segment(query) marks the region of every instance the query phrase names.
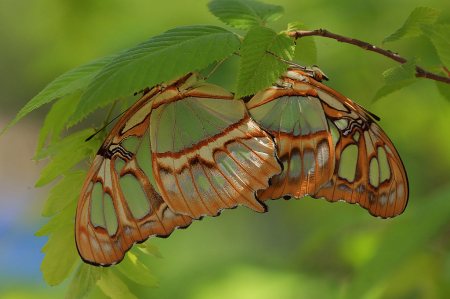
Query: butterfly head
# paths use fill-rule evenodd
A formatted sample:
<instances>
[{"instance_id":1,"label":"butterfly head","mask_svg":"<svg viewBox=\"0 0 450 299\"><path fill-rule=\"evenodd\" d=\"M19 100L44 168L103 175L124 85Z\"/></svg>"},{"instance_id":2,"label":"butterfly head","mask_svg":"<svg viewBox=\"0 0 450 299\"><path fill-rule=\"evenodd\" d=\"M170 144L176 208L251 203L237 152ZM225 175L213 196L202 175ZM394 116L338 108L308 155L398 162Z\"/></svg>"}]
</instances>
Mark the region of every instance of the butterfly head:
<instances>
[{"instance_id":1,"label":"butterfly head","mask_svg":"<svg viewBox=\"0 0 450 299\"><path fill-rule=\"evenodd\" d=\"M329 80L327 76L315 65L311 67L304 67L297 65L290 65L288 69L284 75L286 77L295 80L306 81L306 77L308 77L312 78L317 81L320 82L324 80L328 81Z\"/></svg>"}]
</instances>

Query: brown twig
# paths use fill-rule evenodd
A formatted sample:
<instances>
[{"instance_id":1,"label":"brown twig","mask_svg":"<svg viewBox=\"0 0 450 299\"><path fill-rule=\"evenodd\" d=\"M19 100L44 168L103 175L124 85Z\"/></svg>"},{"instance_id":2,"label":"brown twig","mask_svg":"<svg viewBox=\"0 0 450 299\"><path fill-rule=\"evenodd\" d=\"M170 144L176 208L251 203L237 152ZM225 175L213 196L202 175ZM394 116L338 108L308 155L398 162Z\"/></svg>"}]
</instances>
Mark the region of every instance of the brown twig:
<instances>
[{"instance_id":1,"label":"brown twig","mask_svg":"<svg viewBox=\"0 0 450 299\"><path fill-rule=\"evenodd\" d=\"M320 36L335 39L340 42L342 42L355 45L365 50L372 51L381 54L398 62L403 64L407 62L407 60L399 55L390 51L379 48L369 43L335 34L323 29L311 31L296 31L286 32L287 35L296 38L300 38L306 36ZM450 84L450 78L434 74L416 65L415 69L417 73L414 76L419 77L426 78Z\"/></svg>"}]
</instances>

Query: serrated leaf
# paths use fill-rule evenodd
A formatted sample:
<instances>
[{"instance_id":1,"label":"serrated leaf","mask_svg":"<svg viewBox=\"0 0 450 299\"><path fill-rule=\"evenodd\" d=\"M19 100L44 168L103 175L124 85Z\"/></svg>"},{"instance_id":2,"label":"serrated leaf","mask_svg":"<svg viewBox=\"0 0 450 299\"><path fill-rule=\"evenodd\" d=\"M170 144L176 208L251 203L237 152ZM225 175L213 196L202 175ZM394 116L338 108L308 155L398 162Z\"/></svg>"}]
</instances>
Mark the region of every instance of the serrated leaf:
<instances>
[{"instance_id":1,"label":"serrated leaf","mask_svg":"<svg viewBox=\"0 0 450 299\"><path fill-rule=\"evenodd\" d=\"M87 157L90 154L91 150L86 144L85 139L77 139L71 144L63 149L59 154L55 155L52 159L47 165L40 173L40 177L36 183L34 187L40 187L47 184L55 179L60 175L65 173L69 170L80 161ZM86 138L91 134L88 134L84 137Z\"/></svg>"},{"instance_id":2,"label":"serrated leaf","mask_svg":"<svg viewBox=\"0 0 450 299\"><path fill-rule=\"evenodd\" d=\"M71 221L54 232L49 236L49 240L42 249L41 252L46 254L42 262L40 269L43 273L44 280L51 286L56 286L66 279L74 263L79 257L78 253L76 249L74 231L74 221Z\"/></svg>"},{"instance_id":3,"label":"serrated leaf","mask_svg":"<svg viewBox=\"0 0 450 299\"><path fill-rule=\"evenodd\" d=\"M430 39L436 49L437 52L441 61L446 67L450 69L450 24L440 24L426 25L422 24L420 27L424 32Z\"/></svg>"},{"instance_id":4,"label":"serrated leaf","mask_svg":"<svg viewBox=\"0 0 450 299\"><path fill-rule=\"evenodd\" d=\"M402 81L392 84L388 84L379 89L376 93L372 101L373 102L377 101L377 100L403 88L404 88L420 81L422 79L418 79L417 78L413 79L410 79Z\"/></svg>"},{"instance_id":5,"label":"serrated leaf","mask_svg":"<svg viewBox=\"0 0 450 299\"><path fill-rule=\"evenodd\" d=\"M108 296L113 299L137 299L137 297L132 294L129 290L127 286L120 278L115 275L113 271L109 269L104 269L100 280L98 280L97 284L104 293Z\"/></svg>"},{"instance_id":6,"label":"serrated leaf","mask_svg":"<svg viewBox=\"0 0 450 299\"><path fill-rule=\"evenodd\" d=\"M27 114L43 105L52 101L55 99L64 97L78 91L84 90L99 71L113 59L117 55L112 55L88 63L63 74L48 85L36 96L22 108L16 117L3 131L0 136L9 128Z\"/></svg>"},{"instance_id":7,"label":"serrated leaf","mask_svg":"<svg viewBox=\"0 0 450 299\"><path fill-rule=\"evenodd\" d=\"M76 142L84 141L87 137L95 133L93 129L85 129L87 130L80 131L65 137L65 138L59 140L48 146L35 155L31 160L37 161L54 155Z\"/></svg>"},{"instance_id":8,"label":"serrated leaf","mask_svg":"<svg viewBox=\"0 0 450 299\"><path fill-rule=\"evenodd\" d=\"M147 87L156 85L192 71L204 68L215 61L219 61L237 51L241 45L241 40L237 35L225 29L214 26L188 26L171 29L160 35L155 36L118 56L97 74L87 88L80 101L69 125L74 125L99 106L104 107L109 103L121 97L131 95Z\"/></svg>"},{"instance_id":9,"label":"serrated leaf","mask_svg":"<svg viewBox=\"0 0 450 299\"><path fill-rule=\"evenodd\" d=\"M238 29L247 30L255 26L264 26L266 23L274 21L283 15L284 9L280 6L255 1L241 0L216 0L208 3L209 10L223 22Z\"/></svg>"},{"instance_id":10,"label":"serrated leaf","mask_svg":"<svg viewBox=\"0 0 450 299\"><path fill-rule=\"evenodd\" d=\"M42 214L44 216L52 216L60 211L70 203L72 199L78 196L81 191L82 185L86 176L87 172L83 170L78 170L74 171L70 171L64 174L64 178L50 190L50 195L46 202L45 202Z\"/></svg>"},{"instance_id":11,"label":"serrated leaf","mask_svg":"<svg viewBox=\"0 0 450 299\"><path fill-rule=\"evenodd\" d=\"M422 35L422 31L419 24L433 24L437 19L441 11L441 10L428 7L424 6L421 6L414 9L409 16L405 22L402 27L392 34L384 39L381 44L381 48L387 42L392 42L400 39L410 37Z\"/></svg>"},{"instance_id":12,"label":"serrated leaf","mask_svg":"<svg viewBox=\"0 0 450 299\"><path fill-rule=\"evenodd\" d=\"M142 245L137 247L139 250L149 255L162 259L163 257L159 250L154 244L149 241L151 240L147 240L147 241L141 244L138 245Z\"/></svg>"},{"instance_id":13,"label":"serrated leaf","mask_svg":"<svg viewBox=\"0 0 450 299\"><path fill-rule=\"evenodd\" d=\"M305 36L295 40L296 47L295 45L295 51L294 58L311 65L317 65L317 49L315 41L313 36ZM309 30L308 26L302 23L298 22L293 22L288 24L287 32L302 30L306 31Z\"/></svg>"},{"instance_id":14,"label":"serrated leaf","mask_svg":"<svg viewBox=\"0 0 450 299\"><path fill-rule=\"evenodd\" d=\"M72 201L60 212L51 218L49 222L40 228L40 230L33 235L40 237L45 236L52 233L71 221L75 217L78 200L78 196L72 197Z\"/></svg>"},{"instance_id":15,"label":"serrated leaf","mask_svg":"<svg viewBox=\"0 0 450 299\"><path fill-rule=\"evenodd\" d=\"M450 84L445 83L437 81L435 81L435 83L439 92L446 100L450 101Z\"/></svg>"},{"instance_id":16,"label":"serrated leaf","mask_svg":"<svg viewBox=\"0 0 450 299\"><path fill-rule=\"evenodd\" d=\"M287 69L288 64L281 61L277 58L266 51L268 51L287 61L291 61L295 50L295 46L292 40L284 33L278 34L270 28L259 26L249 30L244 40L242 51L242 55L240 63L235 97L240 98L260 91L274 83Z\"/></svg>"},{"instance_id":17,"label":"serrated leaf","mask_svg":"<svg viewBox=\"0 0 450 299\"><path fill-rule=\"evenodd\" d=\"M46 140L50 133L52 133L51 135L50 144L56 142L59 138L65 126L68 122L74 111L76 106L81 98L82 93L79 92L63 98L58 101L54 103L51 109L48 113L45 119L44 124L41 129L39 134L38 143L36 150L36 154L42 149Z\"/></svg>"},{"instance_id":18,"label":"serrated leaf","mask_svg":"<svg viewBox=\"0 0 450 299\"><path fill-rule=\"evenodd\" d=\"M416 78L415 77L415 73L416 73L415 69L416 63L417 61L415 57L404 63L396 67L394 67L383 72L382 76L387 84L394 84L403 81Z\"/></svg>"},{"instance_id":19,"label":"serrated leaf","mask_svg":"<svg viewBox=\"0 0 450 299\"><path fill-rule=\"evenodd\" d=\"M96 285L97 281L101 278L103 272L103 268L99 267L95 267L84 263L81 263L76 272L70 284L64 299L80 299L86 297Z\"/></svg>"},{"instance_id":20,"label":"serrated leaf","mask_svg":"<svg viewBox=\"0 0 450 299\"><path fill-rule=\"evenodd\" d=\"M158 288L158 282L147 267L137 259L136 255L128 251L121 263L114 268L121 271L126 277L135 282L141 285L153 288Z\"/></svg>"}]
</instances>

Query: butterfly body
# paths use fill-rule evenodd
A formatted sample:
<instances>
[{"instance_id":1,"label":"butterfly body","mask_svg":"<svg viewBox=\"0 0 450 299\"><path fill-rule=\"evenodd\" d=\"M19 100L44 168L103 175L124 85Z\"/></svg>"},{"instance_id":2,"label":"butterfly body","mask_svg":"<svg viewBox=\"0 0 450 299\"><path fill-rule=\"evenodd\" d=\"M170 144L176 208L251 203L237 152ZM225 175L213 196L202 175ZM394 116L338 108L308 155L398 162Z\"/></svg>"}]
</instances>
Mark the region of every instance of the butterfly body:
<instances>
[{"instance_id":1,"label":"butterfly body","mask_svg":"<svg viewBox=\"0 0 450 299\"><path fill-rule=\"evenodd\" d=\"M373 215L385 218L393 217L404 211L408 198L408 181L401 159L391 141L370 116L368 111L337 92L321 83L323 73L316 68L303 70L292 67L271 87L255 95L247 104L250 115L275 136L278 147L278 154L284 166L283 172L271 179L271 185L268 189L259 191L258 195L261 200L295 197L300 198L307 195L318 198L324 198L330 201L344 201L361 205Z\"/></svg>"},{"instance_id":2,"label":"butterfly body","mask_svg":"<svg viewBox=\"0 0 450 299\"><path fill-rule=\"evenodd\" d=\"M244 205L260 212L266 212L266 206L256 198L256 190L268 188L268 179L282 170L276 158L275 145L271 136L257 125L249 116L242 101L233 99L233 95L220 87L197 81L196 75L189 74L145 91L144 95L123 116L110 132L94 159L83 186L77 209L76 222L76 240L78 251L85 262L95 265L108 266L119 262L134 243L140 243L153 236L167 237L174 229L187 227L194 219L201 219L204 215L217 216L224 209Z\"/></svg>"}]
</instances>

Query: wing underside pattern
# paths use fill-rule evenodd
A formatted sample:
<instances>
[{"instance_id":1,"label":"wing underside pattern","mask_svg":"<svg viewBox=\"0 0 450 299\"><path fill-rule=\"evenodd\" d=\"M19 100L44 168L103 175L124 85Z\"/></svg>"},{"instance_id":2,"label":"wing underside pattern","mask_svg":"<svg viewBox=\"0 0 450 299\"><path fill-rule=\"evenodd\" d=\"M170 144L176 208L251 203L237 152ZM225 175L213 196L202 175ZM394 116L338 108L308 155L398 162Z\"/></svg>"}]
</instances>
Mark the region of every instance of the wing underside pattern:
<instances>
[{"instance_id":1,"label":"wing underside pattern","mask_svg":"<svg viewBox=\"0 0 450 299\"><path fill-rule=\"evenodd\" d=\"M393 217L403 212L408 200L408 181L403 164L393 144L379 126L375 123L364 109L314 78L317 72L308 73L292 68L273 86L255 95L247 104L250 115L264 127L274 134L277 142L279 156L284 166L283 172L271 179L271 186L266 190L259 191L261 200L293 197L298 198L307 195L317 198L324 198L330 201L343 201L359 204L373 215L383 218ZM311 165L312 155L308 156L308 152L314 153L316 167L321 161L327 166L320 168L314 168L310 180L306 175L305 166ZM295 130L300 131L304 128L310 128L314 127L318 128L314 134L295 134ZM302 172L298 176L293 170L297 162L295 156L298 152ZM307 113L307 107L315 107ZM297 115L297 102L300 108ZM315 118L315 114L324 116ZM292 118L293 113L298 116Z\"/></svg>"},{"instance_id":2,"label":"wing underside pattern","mask_svg":"<svg viewBox=\"0 0 450 299\"><path fill-rule=\"evenodd\" d=\"M109 266L120 262L134 243L140 243L153 236L167 237L177 228L185 228L195 219L200 219L206 215L217 216L224 209L243 205L264 213L267 207L256 198L256 190L267 188L270 177L281 172L281 167L276 157L275 144L269 133L262 129L249 117L242 100L233 100L232 94L216 86L207 84L197 84L195 76L189 74L179 79L143 92L144 96L129 109L110 132L94 159L82 189L76 213L76 244L81 257L85 262L99 266Z\"/></svg>"}]
</instances>

